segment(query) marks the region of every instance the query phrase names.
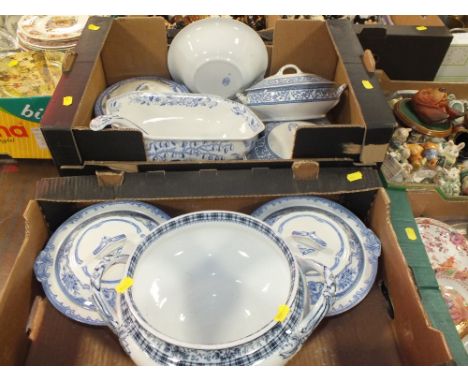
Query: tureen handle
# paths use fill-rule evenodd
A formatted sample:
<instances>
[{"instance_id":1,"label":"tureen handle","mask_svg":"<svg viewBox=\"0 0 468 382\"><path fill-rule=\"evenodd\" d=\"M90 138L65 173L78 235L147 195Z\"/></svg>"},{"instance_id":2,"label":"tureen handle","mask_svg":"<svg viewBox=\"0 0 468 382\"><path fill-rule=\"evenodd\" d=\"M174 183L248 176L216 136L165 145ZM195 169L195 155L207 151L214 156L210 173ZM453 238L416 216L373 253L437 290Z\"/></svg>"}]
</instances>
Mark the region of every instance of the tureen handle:
<instances>
[{"instance_id":1,"label":"tureen handle","mask_svg":"<svg viewBox=\"0 0 468 382\"><path fill-rule=\"evenodd\" d=\"M114 115L110 114L111 115L103 115L96 117L90 121L90 129L94 131L99 131L112 124L117 125L117 127L136 129L142 132L147 135L148 135L147 131L142 128L130 120L126 118L122 117L118 115Z\"/></svg>"},{"instance_id":2,"label":"tureen handle","mask_svg":"<svg viewBox=\"0 0 468 382\"><path fill-rule=\"evenodd\" d=\"M290 358L296 353L329 311L333 303L335 292L335 280L333 274L329 268L309 259L306 260L298 258L299 265L305 277L306 288L311 281L321 286L317 291L313 291L313 302L310 306L310 310L295 329L291 336L282 346L280 354L284 359ZM320 275L324 283L317 283L317 275Z\"/></svg>"},{"instance_id":3,"label":"tureen handle","mask_svg":"<svg viewBox=\"0 0 468 382\"><path fill-rule=\"evenodd\" d=\"M294 69L296 72L296 74L300 74L304 73L299 69L299 67L293 64L287 64L280 68L276 75L283 75L284 71L288 69Z\"/></svg>"},{"instance_id":4,"label":"tureen handle","mask_svg":"<svg viewBox=\"0 0 468 382\"><path fill-rule=\"evenodd\" d=\"M95 268L90 281L93 300L101 316L108 324L112 330L120 336L120 326L121 328L120 318L118 312L118 304L114 308L109 302L109 298L105 296L106 289L102 288L101 283L104 274L109 268L117 264L125 264L127 261L129 256L126 254L120 254L110 253L102 258Z\"/></svg>"}]
</instances>

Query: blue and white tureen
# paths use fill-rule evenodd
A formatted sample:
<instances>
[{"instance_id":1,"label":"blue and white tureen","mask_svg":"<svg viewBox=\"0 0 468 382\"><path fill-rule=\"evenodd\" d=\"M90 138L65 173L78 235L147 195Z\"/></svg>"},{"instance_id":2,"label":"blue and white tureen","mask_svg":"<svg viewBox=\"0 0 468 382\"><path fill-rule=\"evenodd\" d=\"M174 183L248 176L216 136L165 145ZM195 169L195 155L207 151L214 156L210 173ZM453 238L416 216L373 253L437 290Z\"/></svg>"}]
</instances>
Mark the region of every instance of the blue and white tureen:
<instances>
[{"instance_id":1,"label":"blue and white tureen","mask_svg":"<svg viewBox=\"0 0 468 382\"><path fill-rule=\"evenodd\" d=\"M125 351L138 365L284 365L298 350L327 313L333 303L334 281L327 268L307 259L299 264L285 243L271 227L261 221L244 214L224 211L204 211L179 216L159 226L145 238L131 255L107 256L95 269L92 284L95 301L104 319L117 335ZM110 305L102 289L101 278L108 268L118 263L125 264L124 280L131 280L131 286L118 295L116 306ZM309 278L322 280L321 287L312 292L306 287Z\"/></svg>"},{"instance_id":2,"label":"blue and white tureen","mask_svg":"<svg viewBox=\"0 0 468 382\"><path fill-rule=\"evenodd\" d=\"M247 106L258 115L261 120L265 122L274 121L287 121L316 119L325 117L328 111L338 104L340 97L347 85L345 84L339 86L335 83L319 76L312 74L303 73L296 65L289 64L284 66L274 75L264 79L251 87L245 90L243 94L239 93L236 95L239 101ZM296 72L292 74L283 74L286 69L292 69Z\"/></svg>"}]
</instances>

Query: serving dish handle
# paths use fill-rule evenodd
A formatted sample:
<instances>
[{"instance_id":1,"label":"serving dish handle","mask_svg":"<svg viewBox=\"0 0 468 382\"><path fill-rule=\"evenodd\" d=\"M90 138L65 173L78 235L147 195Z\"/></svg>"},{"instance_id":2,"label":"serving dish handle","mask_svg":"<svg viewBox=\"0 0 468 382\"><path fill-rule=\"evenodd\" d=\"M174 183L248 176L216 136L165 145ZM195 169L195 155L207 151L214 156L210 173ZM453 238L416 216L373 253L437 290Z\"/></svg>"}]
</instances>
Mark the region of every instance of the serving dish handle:
<instances>
[{"instance_id":1,"label":"serving dish handle","mask_svg":"<svg viewBox=\"0 0 468 382\"><path fill-rule=\"evenodd\" d=\"M298 352L302 345L327 314L333 303L336 288L333 273L326 267L310 259L296 258L303 274L304 274L306 287L308 287L309 282L313 282L317 285L317 274L319 274L323 280L317 293L312 292L313 296L312 301L307 301L310 305L310 309L301 322L296 328L288 340L283 344L280 354L282 358L288 359Z\"/></svg>"},{"instance_id":2,"label":"serving dish handle","mask_svg":"<svg viewBox=\"0 0 468 382\"><path fill-rule=\"evenodd\" d=\"M101 282L104 275L109 268L118 264L125 264L130 256L126 254L120 254L110 253L102 258L94 270L91 280L91 285L93 300L102 318L113 331L120 336L121 332L121 321L118 309L118 305L117 303L114 308L109 302L105 295L105 288L102 287Z\"/></svg>"}]
</instances>

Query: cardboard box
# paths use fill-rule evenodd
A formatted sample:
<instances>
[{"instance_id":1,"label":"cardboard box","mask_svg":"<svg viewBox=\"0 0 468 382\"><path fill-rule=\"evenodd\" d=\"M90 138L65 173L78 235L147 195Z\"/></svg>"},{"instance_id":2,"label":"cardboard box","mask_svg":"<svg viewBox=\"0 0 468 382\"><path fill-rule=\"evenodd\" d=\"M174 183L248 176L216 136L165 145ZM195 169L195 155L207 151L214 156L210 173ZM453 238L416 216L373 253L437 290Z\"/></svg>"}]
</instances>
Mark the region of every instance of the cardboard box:
<instances>
[{"instance_id":1,"label":"cardboard box","mask_svg":"<svg viewBox=\"0 0 468 382\"><path fill-rule=\"evenodd\" d=\"M453 33L453 39L445 56L437 73L435 80L443 82L468 82L468 29L463 33Z\"/></svg>"},{"instance_id":2,"label":"cardboard box","mask_svg":"<svg viewBox=\"0 0 468 382\"><path fill-rule=\"evenodd\" d=\"M381 186L377 171L370 168L361 168L363 179L353 182L348 181L349 168L337 167L314 172L315 179L304 179L300 172L294 172L290 169L265 169L216 171L164 172L43 179L38 185L35 201L31 200L25 212L26 233L24 242L0 300L0 363L22 365L128 365L132 364L109 329L82 325L67 318L54 309L44 296L40 286L35 280L32 269L35 258L46 243L49 236L64 220L83 207L99 201L115 199L136 199L157 205L172 216L205 209L221 209L249 213L268 200L287 195L317 195L335 200L353 211L377 234L383 244L377 281L364 301L346 313L323 321L290 364L295 365L397 365L404 364L437 365L452 363L453 359L441 332L433 328L425 313L405 258L399 249L395 234L390 223L388 195Z\"/></svg>"},{"instance_id":3,"label":"cardboard box","mask_svg":"<svg viewBox=\"0 0 468 382\"><path fill-rule=\"evenodd\" d=\"M435 275L418 232L414 217L428 217L448 222L452 221L468 221L468 200L460 201L450 201L443 199L436 191L418 190L388 190L391 203L391 219L399 244L399 250L403 252L413 277L426 312L434 328L443 332L453 358L458 365L468 365L468 354L465 350L451 318L446 304L441 295ZM417 240L412 240L407 233L407 229L413 229L417 234Z\"/></svg>"},{"instance_id":4,"label":"cardboard box","mask_svg":"<svg viewBox=\"0 0 468 382\"><path fill-rule=\"evenodd\" d=\"M400 81L390 80L384 71L376 71L383 93L388 96L399 90L417 90L427 88L444 88L449 93L453 93L460 97L468 99L468 85L461 83L440 82L424 81ZM399 183L390 181L389 172L384 165L381 167L383 176L386 182L386 186L395 189L435 189L437 188L435 184L426 184L403 182ZM454 200L464 200L468 199L468 196L462 195L455 197L448 197L444 195L445 198L448 198ZM463 139L467 139L467 133L463 136L458 136L454 143L460 143ZM442 191L438 190L442 195L443 195Z\"/></svg>"},{"instance_id":5,"label":"cardboard box","mask_svg":"<svg viewBox=\"0 0 468 382\"><path fill-rule=\"evenodd\" d=\"M93 173L97 169L114 169L128 171L151 171L159 169L230 168L249 168L260 165L270 167L280 166L290 167L294 161L250 161L152 162L146 161L141 132L135 130L113 129L97 132L91 131L88 126L93 114L93 105L99 94L108 86L122 79L140 75L155 75L170 77L166 63L168 49L165 25L163 19L158 17L129 17L114 19L94 17L89 22L100 27L98 31L85 28L77 48L77 58L70 71L63 75L43 118L41 127L55 162L62 174ZM351 79L345 67L326 23L308 20L279 20L275 23L273 44L267 46L269 57L268 75L276 73L280 67L288 63L295 63L305 72L314 73L339 83L348 83L348 88L342 96L339 105L328 114L333 125L310 128L302 128L297 131L293 157L314 159L319 161L374 164L383 160L388 141L395 125L384 122L367 124L357 96L361 90L354 89L357 82L362 89L362 80L368 80L367 73L360 74L359 79ZM67 107L62 104L65 96L73 96L73 103ZM369 92L379 97L378 83ZM354 32L342 38L356 39Z\"/></svg>"},{"instance_id":6,"label":"cardboard box","mask_svg":"<svg viewBox=\"0 0 468 382\"><path fill-rule=\"evenodd\" d=\"M45 159L52 158L39 126L41 118L51 97L49 96L43 96L41 97L13 98L0 98L0 156L7 156L12 158Z\"/></svg>"},{"instance_id":7,"label":"cardboard box","mask_svg":"<svg viewBox=\"0 0 468 382\"><path fill-rule=\"evenodd\" d=\"M420 23L413 24L410 20L411 24L389 25L376 24L372 25L354 25L354 29L363 48L371 50L375 58L377 68L384 70L392 80L432 81L435 77L451 43L452 35L446 26L431 26Z\"/></svg>"}]
</instances>

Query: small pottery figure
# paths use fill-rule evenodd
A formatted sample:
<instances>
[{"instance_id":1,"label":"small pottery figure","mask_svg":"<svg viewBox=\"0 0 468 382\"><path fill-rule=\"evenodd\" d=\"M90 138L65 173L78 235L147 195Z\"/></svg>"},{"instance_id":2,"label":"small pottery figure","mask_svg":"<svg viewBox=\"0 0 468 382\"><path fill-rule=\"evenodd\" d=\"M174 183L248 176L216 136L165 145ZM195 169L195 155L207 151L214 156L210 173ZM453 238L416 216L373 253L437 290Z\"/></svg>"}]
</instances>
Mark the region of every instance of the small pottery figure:
<instances>
[{"instance_id":1,"label":"small pottery figure","mask_svg":"<svg viewBox=\"0 0 468 382\"><path fill-rule=\"evenodd\" d=\"M461 190L460 175L460 171L457 167L453 167L449 169L439 167L437 173L436 177L434 178L435 184L437 184L442 192L447 196L451 197L460 195Z\"/></svg>"},{"instance_id":2,"label":"small pottery figure","mask_svg":"<svg viewBox=\"0 0 468 382\"><path fill-rule=\"evenodd\" d=\"M424 143L426 140L426 136L425 136L422 134L415 131L412 131L407 141L407 143Z\"/></svg>"},{"instance_id":3,"label":"small pottery figure","mask_svg":"<svg viewBox=\"0 0 468 382\"><path fill-rule=\"evenodd\" d=\"M448 96L444 89L427 88L421 90L412 97L411 104L413 110L422 121L429 124L440 123L457 118L462 117L464 113L462 113L450 107L448 103Z\"/></svg>"},{"instance_id":4,"label":"small pottery figure","mask_svg":"<svg viewBox=\"0 0 468 382\"><path fill-rule=\"evenodd\" d=\"M407 145L410 151L410 154L409 161L412 165L414 169L417 169L424 165L425 159L426 158L423 158L422 154L424 150L423 146L419 144L409 144Z\"/></svg>"},{"instance_id":5,"label":"small pottery figure","mask_svg":"<svg viewBox=\"0 0 468 382\"><path fill-rule=\"evenodd\" d=\"M426 160L426 166L432 169L436 169L439 158L439 146L437 143L431 142L427 142L423 144L424 149L423 156Z\"/></svg>"},{"instance_id":6,"label":"small pottery figure","mask_svg":"<svg viewBox=\"0 0 468 382\"><path fill-rule=\"evenodd\" d=\"M410 128L406 128L400 127L402 128L397 128L393 134L390 142L390 146L395 149L397 149L406 142L412 129Z\"/></svg>"},{"instance_id":7,"label":"small pottery figure","mask_svg":"<svg viewBox=\"0 0 468 382\"><path fill-rule=\"evenodd\" d=\"M445 168L449 168L454 166L461 150L465 147L465 143L463 142L456 145L452 139L446 143L439 146L439 150L441 159L440 165Z\"/></svg>"}]
</instances>

